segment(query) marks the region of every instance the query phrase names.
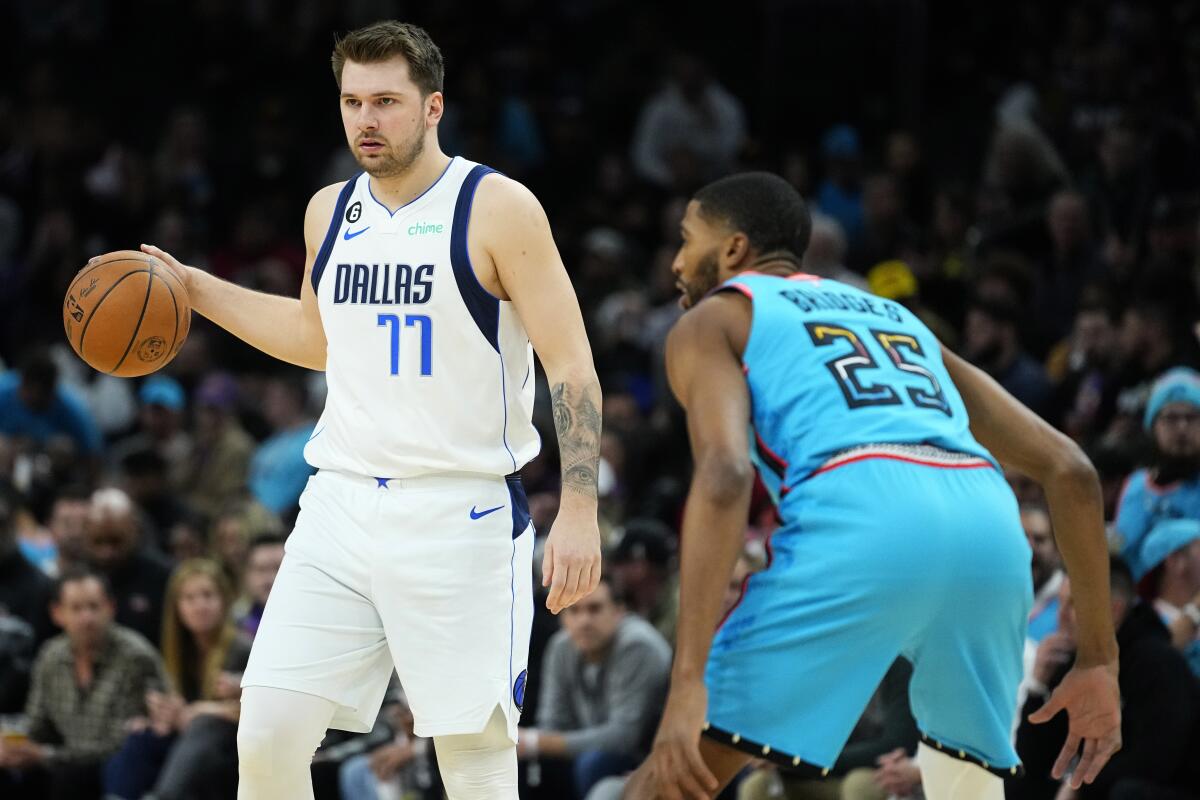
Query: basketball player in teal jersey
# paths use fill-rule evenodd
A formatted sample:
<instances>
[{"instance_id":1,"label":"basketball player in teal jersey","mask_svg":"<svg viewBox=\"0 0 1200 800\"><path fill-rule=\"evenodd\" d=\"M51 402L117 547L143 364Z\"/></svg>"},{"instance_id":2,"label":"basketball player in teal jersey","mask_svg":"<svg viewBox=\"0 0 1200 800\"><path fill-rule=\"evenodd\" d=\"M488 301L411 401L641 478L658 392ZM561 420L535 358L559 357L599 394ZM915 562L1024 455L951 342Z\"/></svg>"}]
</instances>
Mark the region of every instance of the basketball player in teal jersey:
<instances>
[{"instance_id":1,"label":"basketball player in teal jersey","mask_svg":"<svg viewBox=\"0 0 1200 800\"><path fill-rule=\"evenodd\" d=\"M518 471L539 452L540 438L532 423L535 349L550 385L563 472L561 509L548 536L543 572L554 614L595 589L600 573L596 488L601 398L579 306L540 204L525 187L481 164L441 152L436 134L444 106L442 55L425 30L389 20L352 32L338 43L332 58L345 136L363 172L314 194L304 219L307 263L299 298L259 294L180 264L155 247L144 248L182 276L196 310L250 344L288 363L326 372L329 390L324 411L304 455L317 470L300 499L301 509L244 673L238 744L242 800L300 800L313 797L308 764L328 727L365 732L373 726L394 664L414 714L416 735L433 737L449 800L515 800L517 794L516 730L524 695L531 619L533 530Z\"/></svg>"},{"instance_id":2,"label":"basketball player in teal jersey","mask_svg":"<svg viewBox=\"0 0 1200 800\"><path fill-rule=\"evenodd\" d=\"M652 755L629 781L626 798L710 798L752 758L764 758L801 772L828 773L878 682L898 654L914 663L910 700L923 737L918 756L926 798L990 800L1003 797L1002 777L1021 770L1010 740L1031 591L1030 556L1013 497L996 462L1033 476L1044 486L1081 617L1076 664L1034 721L1068 711L1071 730L1054 770L1060 776L1083 744L1071 785L1090 782L1120 744L1120 715L1100 492L1094 470L1076 446L1015 401L987 377L946 351L908 308L842 284L797 272L811 224L801 197L783 179L765 173L746 173L718 181L697 192L682 221L683 242L673 266L687 311L668 337L667 364L671 387L687 412L695 466L683 527L680 619L671 689ZM753 481L753 464L776 502L782 526L769 538L769 566L746 581L740 603L719 622L721 599L741 545Z\"/></svg>"}]
</instances>

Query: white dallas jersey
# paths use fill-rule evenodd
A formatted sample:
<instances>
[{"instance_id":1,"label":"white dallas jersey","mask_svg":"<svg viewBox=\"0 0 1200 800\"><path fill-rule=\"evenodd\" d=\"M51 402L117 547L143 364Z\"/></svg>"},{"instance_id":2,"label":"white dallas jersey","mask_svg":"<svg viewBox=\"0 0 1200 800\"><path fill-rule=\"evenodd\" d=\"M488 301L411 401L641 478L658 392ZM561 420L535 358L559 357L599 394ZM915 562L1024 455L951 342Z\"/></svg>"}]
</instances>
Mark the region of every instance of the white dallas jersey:
<instances>
[{"instance_id":1,"label":"white dallas jersey","mask_svg":"<svg viewBox=\"0 0 1200 800\"><path fill-rule=\"evenodd\" d=\"M479 284L468 255L467 232L475 189L489 168L456 156L429 190L393 213L372 196L367 174L356 175L342 190L311 277L327 342L327 397L325 409L304 452L313 467L381 478L401 478L453 471L505 476L518 470L538 453L541 441L531 421L534 395L533 352L527 335L510 302L499 301Z\"/></svg>"}]
</instances>

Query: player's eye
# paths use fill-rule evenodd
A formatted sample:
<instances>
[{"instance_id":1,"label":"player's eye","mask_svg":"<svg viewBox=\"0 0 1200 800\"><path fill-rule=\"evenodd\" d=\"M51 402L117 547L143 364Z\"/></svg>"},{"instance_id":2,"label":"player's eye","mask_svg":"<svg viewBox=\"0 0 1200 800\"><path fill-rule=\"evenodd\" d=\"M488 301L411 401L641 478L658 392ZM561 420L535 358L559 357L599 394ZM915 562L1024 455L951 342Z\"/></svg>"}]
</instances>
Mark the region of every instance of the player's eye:
<instances>
[{"instance_id":1,"label":"player's eye","mask_svg":"<svg viewBox=\"0 0 1200 800\"><path fill-rule=\"evenodd\" d=\"M354 108L358 107L359 103L357 99L352 98L348 98L343 102L349 107Z\"/></svg>"},{"instance_id":2,"label":"player's eye","mask_svg":"<svg viewBox=\"0 0 1200 800\"><path fill-rule=\"evenodd\" d=\"M386 97L385 98L381 98L380 103L383 105L391 105L395 103L394 98Z\"/></svg>"}]
</instances>

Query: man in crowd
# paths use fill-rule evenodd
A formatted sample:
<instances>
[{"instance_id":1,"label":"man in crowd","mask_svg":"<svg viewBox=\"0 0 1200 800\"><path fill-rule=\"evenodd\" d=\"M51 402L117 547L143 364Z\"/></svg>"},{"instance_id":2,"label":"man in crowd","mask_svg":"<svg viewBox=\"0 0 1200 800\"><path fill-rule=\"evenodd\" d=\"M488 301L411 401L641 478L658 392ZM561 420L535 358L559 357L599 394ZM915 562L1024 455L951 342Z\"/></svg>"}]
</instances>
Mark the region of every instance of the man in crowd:
<instances>
[{"instance_id":1,"label":"man in crowd","mask_svg":"<svg viewBox=\"0 0 1200 800\"><path fill-rule=\"evenodd\" d=\"M627 609L651 623L668 642L673 641L678 609L678 579L673 570L673 535L666 525L651 519L632 519L627 523L610 557L610 564L615 584L627 604Z\"/></svg>"},{"instance_id":2,"label":"man in crowd","mask_svg":"<svg viewBox=\"0 0 1200 800\"><path fill-rule=\"evenodd\" d=\"M237 614L240 629L252 638L256 634L270 592L284 556L284 536L272 533L264 533L256 536L248 543L245 570L243 574L244 611Z\"/></svg>"},{"instance_id":3,"label":"man in crowd","mask_svg":"<svg viewBox=\"0 0 1200 800\"><path fill-rule=\"evenodd\" d=\"M648 622L626 611L622 600L614 594L612 580L606 574L595 591L562 613L563 629L550 640L543 662L538 728L520 728L517 756L524 759L572 759L575 790L579 798L585 797L592 786L603 778L632 769L647 752L665 697L671 658L670 646Z\"/></svg>"},{"instance_id":4,"label":"man in crowd","mask_svg":"<svg viewBox=\"0 0 1200 800\"><path fill-rule=\"evenodd\" d=\"M1169 519L1200 519L1200 373L1188 368L1176 368L1165 373L1154 383L1142 423L1152 439L1154 457L1150 466L1136 471L1128 479L1119 504L1115 524L1123 559L1127 562L1136 581L1149 571L1142 550L1146 537L1161 521Z\"/></svg>"},{"instance_id":5,"label":"man in crowd","mask_svg":"<svg viewBox=\"0 0 1200 800\"><path fill-rule=\"evenodd\" d=\"M146 713L144 697L149 689L164 690L167 682L160 657L145 639L129 629L113 623L114 603L103 576L82 568L69 568L56 581L52 611L55 621L65 632L49 641L40 652L34 665L32 686L26 708L29 724L27 738L7 737L0 744L0 766L14 772L0 771L0 797L74 800L99 794L101 765L123 742L128 721Z\"/></svg>"},{"instance_id":6,"label":"man in crowd","mask_svg":"<svg viewBox=\"0 0 1200 800\"><path fill-rule=\"evenodd\" d=\"M1160 617L1169 628L1173 645L1184 654L1194 674L1200 679L1200 519L1179 519L1160 522L1148 535L1142 549L1144 563L1150 571L1148 580L1154 585L1154 606Z\"/></svg>"},{"instance_id":7,"label":"man in crowd","mask_svg":"<svg viewBox=\"0 0 1200 800\"><path fill-rule=\"evenodd\" d=\"M87 564L105 577L111 588L111 596L115 603L115 621L136 631L153 643L157 643L161 634L163 601L170 572L169 566L142 546L136 507L125 493L117 489L101 489L93 495L85 529L84 548Z\"/></svg>"}]
</instances>

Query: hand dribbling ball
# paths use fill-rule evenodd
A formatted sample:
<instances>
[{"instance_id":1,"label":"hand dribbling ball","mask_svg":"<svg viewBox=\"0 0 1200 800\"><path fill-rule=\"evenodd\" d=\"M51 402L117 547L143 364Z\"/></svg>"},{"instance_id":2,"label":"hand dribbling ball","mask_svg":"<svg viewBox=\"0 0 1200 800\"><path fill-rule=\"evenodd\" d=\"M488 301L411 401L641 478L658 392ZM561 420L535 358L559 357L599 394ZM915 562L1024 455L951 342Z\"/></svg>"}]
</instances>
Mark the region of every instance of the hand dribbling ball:
<instances>
[{"instance_id":1,"label":"hand dribbling ball","mask_svg":"<svg viewBox=\"0 0 1200 800\"><path fill-rule=\"evenodd\" d=\"M179 351L190 329L191 307L186 288L175 274L158 259L143 252L126 250L113 252L92 259L75 277L67 290L63 308L63 320L67 339L80 358L100 372L121 377L135 377L152 373L169 363Z\"/></svg>"}]
</instances>

